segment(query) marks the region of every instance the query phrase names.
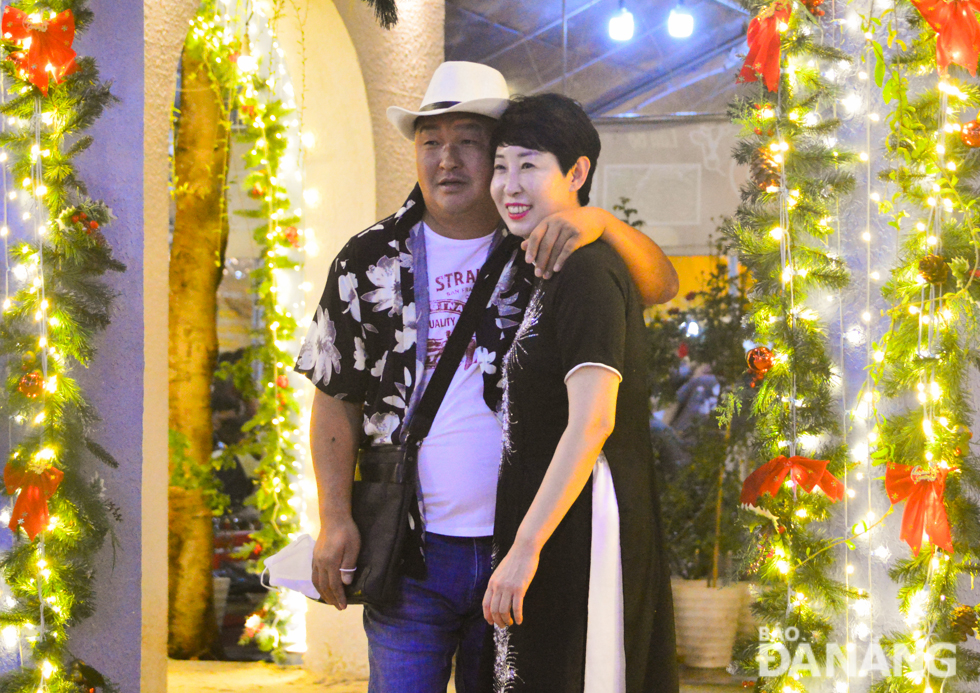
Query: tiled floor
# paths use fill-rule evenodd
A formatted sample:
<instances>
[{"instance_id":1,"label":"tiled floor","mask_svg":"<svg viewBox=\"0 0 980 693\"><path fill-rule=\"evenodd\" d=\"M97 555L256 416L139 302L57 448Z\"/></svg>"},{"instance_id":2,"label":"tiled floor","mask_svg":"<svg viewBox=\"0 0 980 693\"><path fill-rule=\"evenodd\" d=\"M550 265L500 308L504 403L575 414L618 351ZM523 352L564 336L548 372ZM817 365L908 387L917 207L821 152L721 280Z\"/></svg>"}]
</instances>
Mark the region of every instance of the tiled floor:
<instances>
[{"instance_id":1,"label":"tiled floor","mask_svg":"<svg viewBox=\"0 0 980 693\"><path fill-rule=\"evenodd\" d=\"M194 662L169 660L168 668L168 693L366 693L367 681L340 682L328 684L318 682L300 667L294 666L281 667L261 662ZM683 669L681 693L735 693L743 690L742 686L722 670L699 670ZM448 693L454 693L454 688L450 685Z\"/></svg>"}]
</instances>

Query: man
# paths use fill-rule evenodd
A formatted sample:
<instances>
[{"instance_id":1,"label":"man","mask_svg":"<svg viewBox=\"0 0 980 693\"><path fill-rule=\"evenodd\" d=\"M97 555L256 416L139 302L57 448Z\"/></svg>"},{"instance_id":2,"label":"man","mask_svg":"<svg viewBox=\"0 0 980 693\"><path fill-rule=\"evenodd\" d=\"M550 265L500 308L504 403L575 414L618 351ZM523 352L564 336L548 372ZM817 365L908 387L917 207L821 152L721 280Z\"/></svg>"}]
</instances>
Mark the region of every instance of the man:
<instances>
[{"instance_id":1,"label":"man","mask_svg":"<svg viewBox=\"0 0 980 693\"><path fill-rule=\"evenodd\" d=\"M437 68L418 112L390 107L388 118L415 146L419 184L396 214L352 238L334 261L321 303L295 366L317 385L311 421L311 448L317 481L321 527L314 554L313 581L326 602L342 609L346 607L343 585L356 565L360 539L349 508L356 451L365 435L375 444L398 442L482 266L503 231L488 190L492 174L491 127L507 106L509 94L502 74L484 65L450 61ZM502 434L496 413L500 408L502 362L526 307L533 276L521 262L511 262L501 276L489 309L455 375L419 455L420 504L425 525L426 576L421 580L403 577L399 601L385 609L365 608L372 693L426 693L446 690L453 657L457 655L456 689L460 693L477 691L478 662L485 633L481 604L489 575L495 492ZM550 218L525 245L536 274L549 276L573 250L601 236L623 256L647 303L667 301L676 293L676 273L656 244L599 208L584 208L571 215Z\"/></svg>"}]
</instances>

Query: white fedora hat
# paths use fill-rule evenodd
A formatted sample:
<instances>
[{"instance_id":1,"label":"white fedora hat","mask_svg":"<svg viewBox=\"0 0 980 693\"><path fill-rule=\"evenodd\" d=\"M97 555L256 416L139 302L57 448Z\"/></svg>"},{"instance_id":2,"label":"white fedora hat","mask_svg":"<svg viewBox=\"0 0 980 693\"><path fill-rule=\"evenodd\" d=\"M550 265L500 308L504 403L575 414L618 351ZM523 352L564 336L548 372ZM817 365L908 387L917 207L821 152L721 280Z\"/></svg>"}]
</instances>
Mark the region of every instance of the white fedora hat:
<instances>
[{"instance_id":1,"label":"white fedora hat","mask_svg":"<svg viewBox=\"0 0 980 693\"><path fill-rule=\"evenodd\" d=\"M439 115L445 113L472 113L498 119L509 104L509 93L505 79L499 71L486 65L461 61L449 61L441 64L434 73L418 111L412 111L394 106L387 108L387 118L407 139L414 140L415 122L418 117Z\"/></svg>"}]
</instances>

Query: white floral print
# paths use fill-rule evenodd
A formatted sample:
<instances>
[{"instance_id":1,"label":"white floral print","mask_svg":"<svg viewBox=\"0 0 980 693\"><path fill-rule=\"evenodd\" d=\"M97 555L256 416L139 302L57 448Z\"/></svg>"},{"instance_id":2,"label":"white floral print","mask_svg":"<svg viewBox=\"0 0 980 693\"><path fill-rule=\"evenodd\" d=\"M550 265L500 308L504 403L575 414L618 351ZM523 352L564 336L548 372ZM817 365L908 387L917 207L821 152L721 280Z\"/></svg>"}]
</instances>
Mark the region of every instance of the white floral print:
<instances>
[{"instance_id":1,"label":"white floral print","mask_svg":"<svg viewBox=\"0 0 980 693\"><path fill-rule=\"evenodd\" d=\"M489 375L493 375L498 370L495 364L496 352L490 352L484 347L481 346L476 348L474 355L475 360L480 369L481 373Z\"/></svg>"},{"instance_id":2,"label":"white floral print","mask_svg":"<svg viewBox=\"0 0 980 693\"><path fill-rule=\"evenodd\" d=\"M329 319L329 314L319 305L306 339L302 346L298 357L297 366L300 370L312 371L312 382L317 383L329 384L333 372L341 372L341 355L335 345L336 333L333 321Z\"/></svg>"},{"instance_id":3,"label":"white floral print","mask_svg":"<svg viewBox=\"0 0 980 693\"><path fill-rule=\"evenodd\" d=\"M399 409L405 409L407 405L406 403L409 397L409 389L412 384L412 375L408 368L405 368L403 375L404 383L394 383L395 387L399 394L390 396L383 399L384 402L393 406Z\"/></svg>"},{"instance_id":4,"label":"white floral print","mask_svg":"<svg viewBox=\"0 0 980 693\"><path fill-rule=\"evenodd\" d=\"M373 377L377 378L381 378L384 372L386 362L388 355L388 350L382 356L375 364L375 366L371 369L370 373Z\"/></svg>"},{"instance_id":5,"label":"white floral print","mask_svg":"<svg viewBox=\"0 0 980 693\"><path fill-rule=\"evenodd\" d=\"M331 264L330 290L323 294L323 301L298 356L295 368L331 395L364 405L364 430L377 445L399 440L406 412L420 373L424 373L424 349L419 349L419 321L424 320L429 306L415 303L413 245L417 240L424 208L420 192L417 188L398 214L368 228L348 243ZM484 382L484 398L490 408L499 411L503 390L500 384L503 357L520 322L521 307L530 292L523 262L510 260L490 301L486 323L479 328L467 355L467 363L479 364ZM423 362L419 364L417 350L422 351Z\"/></svg>"},{"instance_id":6,"label":"white floral print","mask_svg":"<svg viewBox=\"0 0 980 693\"><path fill-rule=\"evenodd\" d=\"M415 201L410 199L405 202L405 203L398 211L395 215L395 219L399 219L410 209L415 205Z\"/></svg>"},{"instance_id":7,"label":"white floral print","mask_svg":"<svg viewBox=\"0 0 980 693\"><path fill-rule=\"evenodd\" d=\"M374 312L381 312L387 310L389 318L402 312L401 276L400 272L401 266L398 258L388 257L382 257L377 264L369 267L366 273L369 280L378 288L363 295L363 300L370 303L375 303Z\"/></svg>"},{"instance_id":8,"label":"white floral print","mask_svg":"<svg viewBox=\"0 0 980 693\"><path fill-rule=\"evenodd\" d=\"M360 371L365 370L366 366L367 353L364 342L360 337L354 337L354 345L355 349L354 358L355 358L354 369Z\"/></svg>"},{"instance_id":9,"label":"white floral print","mask_svg":"<svg viewBox=\"0 0 980 693\"><path fill-rule=\"evenodd\" d=\"M358 281L356 275L352 273L348 273L340 276L338 280L339 292L341 300L349 304L345 314L348 310L356 322L361 323L360 301L356 290L358 286Z\"/></svg>"},{"instance_id":10,"label":"white floral print","mask_svg":"<svg viewBox=\"0 0 980 693\"><path fill-rule=\"evenodd\" d=\"M392 444L392 434L398 427L400 423L400 419L395 413L385 413L377 412L369 418L365 417L364 430L366 434L373 437L376 444Z\"/></svg>"},{"instance_id":11,"label":"white floral print","mask_svg":"<svg viewBox=\"0 0 980 693\"><path fill-rule=\"evenodd\" d=\"M397 343L394 350L397 353L403 353L412 347L416 341L416 308L414 302L406 306L403 311L403 316L404 330L396 330L395 334Z\"/></svg>"}]
</instances>

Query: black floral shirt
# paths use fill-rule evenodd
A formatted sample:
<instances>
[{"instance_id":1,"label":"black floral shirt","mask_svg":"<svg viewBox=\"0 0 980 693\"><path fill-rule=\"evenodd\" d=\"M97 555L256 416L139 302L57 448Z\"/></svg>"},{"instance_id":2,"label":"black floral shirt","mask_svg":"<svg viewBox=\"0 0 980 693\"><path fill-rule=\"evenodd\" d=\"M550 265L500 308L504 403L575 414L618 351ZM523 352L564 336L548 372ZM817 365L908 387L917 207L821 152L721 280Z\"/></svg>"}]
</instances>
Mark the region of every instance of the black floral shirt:
<instances>
[{"instance_id":1,"label":"black floral shirt","mask_svg":"<svg viewBox=\"0 0 980 693\"><path fill-rule=\"evenodd\" d=\"M325 288L308 333L298 355L295 370L307 376L322 391L341 400L364 405L363 431L375 445L398 442L422 391L418 383L425 378L425 348L417 349L417 342L426 340L428 318L427 288L424 237L420 228L425 206L417 185L399 211L352 238L333 261ZM533 268L525 263L518 248L514 250L495 288L489 306L476 333L476 358L484 375L484 400L491 410L499 413L503 396L502 361L514 337L530 295L533 282ZM418 305L416 301L416 278L420 289Z\"/></svg>"}]
</instances>

